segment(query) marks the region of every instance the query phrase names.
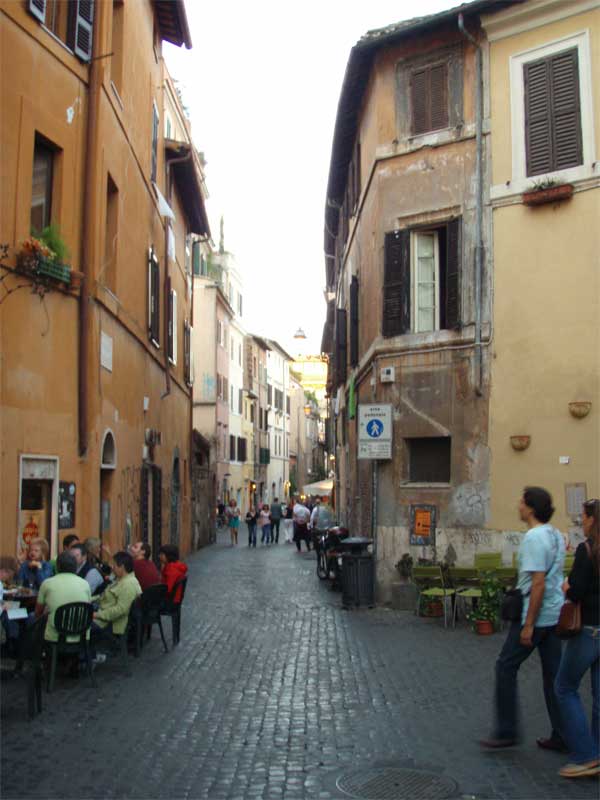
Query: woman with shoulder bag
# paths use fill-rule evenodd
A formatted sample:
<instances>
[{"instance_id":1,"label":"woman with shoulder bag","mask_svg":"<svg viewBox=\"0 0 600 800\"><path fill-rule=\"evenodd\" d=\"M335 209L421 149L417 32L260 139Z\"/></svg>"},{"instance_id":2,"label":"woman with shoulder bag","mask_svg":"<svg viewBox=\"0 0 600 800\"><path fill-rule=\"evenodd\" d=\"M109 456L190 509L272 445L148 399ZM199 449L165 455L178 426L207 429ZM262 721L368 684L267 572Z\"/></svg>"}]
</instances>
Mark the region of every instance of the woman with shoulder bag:
<instances>
[{"instance_id":1,"label":"woman with shoulder bag","mask_svg":"<svg viewBox=\"0 0 600 800\"><path fill-rule=\"evenodd\" d=\"M563 651L560 667L555 682L555 691L563 723L562 731L571 752L571 761L558 772L562 777L573 778L600 774L600 527L600 501L596 499L584 502L582 525L587 540L577 547L573 566L564 587L567 599L580 604L582 626L580 632L568 640ZM589 668L591 676L592 698L591 727L588 722L578 690L580 683Z\"/></svg>"}]
</instances>

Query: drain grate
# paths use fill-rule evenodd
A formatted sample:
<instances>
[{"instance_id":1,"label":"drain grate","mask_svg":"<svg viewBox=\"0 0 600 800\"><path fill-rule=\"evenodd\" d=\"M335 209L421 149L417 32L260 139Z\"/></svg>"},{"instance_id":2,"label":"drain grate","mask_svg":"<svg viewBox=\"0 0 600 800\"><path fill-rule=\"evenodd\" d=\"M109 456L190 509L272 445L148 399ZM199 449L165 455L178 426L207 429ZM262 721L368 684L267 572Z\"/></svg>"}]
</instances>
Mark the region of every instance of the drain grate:
<instances>
[{"instance_id":1,"label":"drain grate","mask_svg":"<svg viewBox=\"0 0 600 800\"><path fill-rule=\"evenodd\" d=\"M407 798L414 800L448 800L457 796L458 786L456 782L450 778L433 773L415 769L387 767L353 771L342 775L337 781L337 788L346 795L357 800L403 800Z\"/></svg>"}]
</instances>

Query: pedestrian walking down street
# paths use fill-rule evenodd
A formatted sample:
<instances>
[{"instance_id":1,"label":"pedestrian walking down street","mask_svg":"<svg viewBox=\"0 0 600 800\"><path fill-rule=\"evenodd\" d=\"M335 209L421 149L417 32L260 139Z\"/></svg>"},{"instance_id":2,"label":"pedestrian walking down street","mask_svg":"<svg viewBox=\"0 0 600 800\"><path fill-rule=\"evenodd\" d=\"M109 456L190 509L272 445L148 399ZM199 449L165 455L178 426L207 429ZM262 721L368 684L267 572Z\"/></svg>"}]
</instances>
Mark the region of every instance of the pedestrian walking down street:
<instances>
[{"instance_id":1,"label":"pedestrian walking down street","mask_svg":"<svg viewBox=\"0 0 600 800\"><path fill-rule=\"evenodd\" d=\"M272 539L271 524L270 525L271 518L268 504L263 504L258 516L258 524L262 531L261 540L261 544L270 545Z\"/></svg>"},{"instance_id":2,"label":"pedestrian walking down street","mask_svg":"<svg viewBox=\"0 0 600 800\"><path fill-rule=\"evenodd\" d=\"M510 747L520 741L517 695L517 675L521 665L537 648L541 661L545 701L552 728L550 737L537 739L537 745L545 749L564 751L566 747L563 737L559 705L554 690L554 684L561 660L561 642L556 633L556 627L563 601L562 586L565 549L563 536L549 522L554 512L551 495L544 489L539 487L526 487L519 504L520 519L527 524L528 530L521 544L518 555L519 566L517 588L522 592L523 604L520 619L511 622L507 637L496 664L495 709L495 727L490 738L481 740L481 747L498 748Z\"/></svg>"},{"instance_id":3,"label":"pedestrian walking down street","mask_svg":"<svg viewBox=\"0 0 600 800\"><path fill-rule=\"evenodd\" d=\"M226 517L231 539L231 546L236 546L238 542L238 532L241 512L235 500L236 499L231 499L228 506L226 507L225 512Z\"/></svg>"},{"instance_id":4,"label":"pedestrian walking down street","mask_svg":"<svg viewBox=\"0 0 600 800\"><path fill-rule=\"evenodd\" d=\"M307 507L301 503L300 499L297 499L293 509L294 533L294 541L296 545L297 552L301 552L301 541L305 540L307 551L310 551L310 546L308 525L310 520L310 513Z\"/></svg>"},{"instance_id":5,"label":"pedestrian walking down street","mask_svg":"<svg viewBox=\"0 0 600 800\"><path fill-rule=\"evenodd\" d=\"M257 512L253 505L251 505L245 517L245 521L247 525L248 529L248 547L256 547L256 536L257 516Z\"/></svg>"},{"instance_id":6,"label":"pedestrian walking down street","mask_svg":"<svg viewBox=\"0 0 600 800\"><path fill-rule=\"evenodd\" d=\"M271 517L271 527L272 531L271 535L273 540L278 544L279 542L280 525L282 517L282 507L277 497L275 497L273 504L270 509Z\"/></svg>"},{"instance_id":7,"label":"pedestrian walking down street","mask_svg":"<svg viewBox=\"0 0 600 800\"><path fill-rule=\"evenodd\" d=\"M284 520L283 520L285 540L286 544L294 542L293 541L294 524L293 521L293 501L290 499L285 508L284 513Z\"/></svg>"},{"instance_id":8,"label":"pedestrian walking down street","mask_svg":"<svg viewBox=\"0 0 600 800\"><path fill-rule=\"evenodd\" d=\"M582 525L586 540L577 547L573 566L564 586L568 600L581 603L582 630L566 642L555 684L555 689L563 723L563 734L570 751L570 762L558 771L562 777L573 778L600 774L600 499L586 501L583 506ZM588 721L578 688L588 668L591 676L592 700L591 727Z\"/></svg>"}]
</instances>

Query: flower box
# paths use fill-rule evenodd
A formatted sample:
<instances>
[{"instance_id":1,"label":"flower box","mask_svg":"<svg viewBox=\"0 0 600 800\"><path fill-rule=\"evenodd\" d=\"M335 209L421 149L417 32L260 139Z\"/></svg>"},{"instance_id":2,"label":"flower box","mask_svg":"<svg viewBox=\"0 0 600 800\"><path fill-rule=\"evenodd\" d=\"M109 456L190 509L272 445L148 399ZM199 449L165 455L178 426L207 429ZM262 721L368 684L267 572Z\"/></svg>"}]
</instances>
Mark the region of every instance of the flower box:
<instances>
[{"instance_id":1,"label":"flower box","mask_svg":"<svg viewBox=\"0 0 600 800\"><path fill-rule=\"evenodd\" d=\"M71 282L71 268L67 265L56 262L38 253L22 252L17 255L17 266L20 271L31 276L46 278L69 285Z\"/></svg>"},{"instance_id":2,"label":"flower box","mask_svg":"<svg viewBox=\"0 0 600 800\"><path fill-rule=\"evenodd\" d=\"M536 189L523 193L522 200L525 205L534 206L557 202L568 199L572 196L574 189L573 184L561 184L559 185Z\"/></svg>"}]
</instances>

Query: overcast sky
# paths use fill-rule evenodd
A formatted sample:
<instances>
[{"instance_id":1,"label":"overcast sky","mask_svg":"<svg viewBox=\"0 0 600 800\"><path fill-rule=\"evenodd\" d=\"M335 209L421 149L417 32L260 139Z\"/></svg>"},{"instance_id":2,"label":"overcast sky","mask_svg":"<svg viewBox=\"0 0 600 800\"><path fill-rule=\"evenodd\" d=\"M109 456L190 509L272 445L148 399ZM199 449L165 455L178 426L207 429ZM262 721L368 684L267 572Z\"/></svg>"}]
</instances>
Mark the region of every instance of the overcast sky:
<instances>
[{"instance_id":1,"label":"overcast sky","mask_svg":"<svg viewBox=\"0 0 600 800\"><path fill-rule=\"evenodd\" d=\"M293 348L293 334L299 326L306 332L309 352L319 353L325 310L324 296L323 217L332 137L339 94L351 47L366 31L406 19L440 11L458 4L457 0L327 0L292 3L279 0L258 0L252 3L235 0L185 0L194 49L189 51L165 45L165 56L172 76L178 80L191 118L194 142L207 159L206 176L210 197L207 205L213 239L218 246L220 215L225 215L225 248L235 255L244 283L244 313L247 330L277 339L284 347Z\"/></svg>"}]
</instances>

